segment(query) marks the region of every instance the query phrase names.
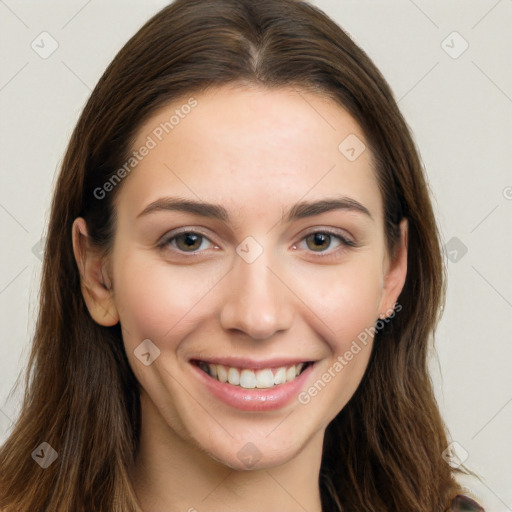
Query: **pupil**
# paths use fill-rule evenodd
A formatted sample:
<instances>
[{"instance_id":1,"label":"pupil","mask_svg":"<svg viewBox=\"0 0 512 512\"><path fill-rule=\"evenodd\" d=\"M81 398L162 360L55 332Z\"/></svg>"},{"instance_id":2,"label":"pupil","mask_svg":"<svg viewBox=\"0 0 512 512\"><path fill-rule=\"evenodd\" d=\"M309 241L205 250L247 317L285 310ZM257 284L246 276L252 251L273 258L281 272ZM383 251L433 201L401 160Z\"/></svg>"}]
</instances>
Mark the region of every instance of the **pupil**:
<instances>
[{"instance_id":1,"label":"pupil","mask_svg":"<svg viewBox=\"0 0 512 512\"><path fill-rule=\"evenodd\" d=\"M178 240L182 240L184 243L185 248L198 248L193 246L198 244L197 243L200 238L200 236L195 234L189 233L187 233L183 235L183 237L178 239Z\"/></svg>"},{"instance_id":2,"label":"pupil","mask_svg":"<svg viewBox=\"0 0 512 512\"><path fill-rule=\"evenodd\" d=\"M317 247L319 246L324 246L319 248L326 248L329 244L330 239L330 235L329 234L321 233L314 233L313 235L314 243Z\"/></svg>"}]
</instances>

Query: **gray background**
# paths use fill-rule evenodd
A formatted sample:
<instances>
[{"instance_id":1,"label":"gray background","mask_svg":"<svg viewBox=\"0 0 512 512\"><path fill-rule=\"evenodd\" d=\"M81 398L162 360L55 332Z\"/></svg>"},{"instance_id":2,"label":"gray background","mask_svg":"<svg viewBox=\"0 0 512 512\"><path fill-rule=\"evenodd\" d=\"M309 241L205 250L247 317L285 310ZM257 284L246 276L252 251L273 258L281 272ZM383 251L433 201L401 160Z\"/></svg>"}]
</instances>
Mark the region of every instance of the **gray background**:
<instances>
[{"instance_id":1,"label":"gray background","mask_svg":"<svg viewBox=\"0 0 512 512\"><path fill-rule=\"evenodd\" d=\"M340 24L369 54L389 82L414 135L427 171L446 251L449 282L446 309L436 336L437 358L432 361L433 377L441 409L460 458L467 457L466 464L484 477L477 491L487 498L488 510L512 511L512 428L512 279L511 274L512 232L512 67L512 0L440 2L415 0L375 1L317 0L313 2ZM91 90L114 55L149 17L168 3L163 1L128 2L91 0L51 2L0 0L0 238L2 242L0 265L0 443L6 436L19 409L21 388L9 394L20 371L26 364L37 308L37 298L41 265L39 243L47 220L52 188L71 132ZM53 43L58 48L48 57Z\"/></svg>"}]
</instances>

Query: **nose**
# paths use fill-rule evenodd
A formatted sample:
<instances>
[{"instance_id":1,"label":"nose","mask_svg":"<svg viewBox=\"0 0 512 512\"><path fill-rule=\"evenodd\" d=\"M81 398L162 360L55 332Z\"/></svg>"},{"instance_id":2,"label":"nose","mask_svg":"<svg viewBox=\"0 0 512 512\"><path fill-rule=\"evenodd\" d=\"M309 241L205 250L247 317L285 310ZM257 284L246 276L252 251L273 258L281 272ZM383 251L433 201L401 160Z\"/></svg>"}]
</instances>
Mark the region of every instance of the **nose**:
<instances>
[{"instance_id":1,"label":"nose","mask_svg":"<svg viewBox=\"0 0 512 512\"><path fill-rule=\"evenodd\" d=\"M240 331L252 338L261 340L269 338L279 331L285 331L291 327L293 320L293 295L277 271L268 267L267 250L263 252L255 261L249 263L235 254L235 262L224 283L225 289L220 314L220 323L224 329Z\"/></svg>"}]
</instances>

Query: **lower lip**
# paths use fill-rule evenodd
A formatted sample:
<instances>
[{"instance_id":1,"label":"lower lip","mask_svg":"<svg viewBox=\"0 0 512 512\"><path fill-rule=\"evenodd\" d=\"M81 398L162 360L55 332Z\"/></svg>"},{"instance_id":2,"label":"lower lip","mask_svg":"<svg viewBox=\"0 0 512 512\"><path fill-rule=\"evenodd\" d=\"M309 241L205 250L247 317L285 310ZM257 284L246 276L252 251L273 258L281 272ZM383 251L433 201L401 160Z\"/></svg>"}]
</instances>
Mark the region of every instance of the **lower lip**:
<instances>
[{"instance_id":1,"label":"lower lip","mask_svg":"<svg viewBox=\"0 0 512 512\"><path fill-rule=\"evenodd\" d=\"M232 407L242 410L249 411L267 411L279 409L289 403L293 398L297 396L305 382L313 370L315 363L311 364L297 377L292 381L284 383L272 388L262 389L257 388L249 389L231 385L227 383L223 383L212 377L192 362L192 366L198 376L210 393Z\"/></svg>"}]
</instances>

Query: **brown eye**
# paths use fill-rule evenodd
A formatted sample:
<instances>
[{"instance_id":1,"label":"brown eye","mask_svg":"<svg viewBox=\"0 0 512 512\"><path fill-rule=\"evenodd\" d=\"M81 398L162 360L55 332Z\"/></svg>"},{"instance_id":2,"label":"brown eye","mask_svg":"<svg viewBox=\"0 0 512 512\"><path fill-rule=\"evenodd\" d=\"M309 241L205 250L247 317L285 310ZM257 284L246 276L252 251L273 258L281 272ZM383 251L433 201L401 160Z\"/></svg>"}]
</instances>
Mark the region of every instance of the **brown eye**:
<instances>
[{"instance_id":1,"label":"brown eye","mask_svg":"<svg viewBox=\"0 0 512 512\"><path fill-rule=\"evenodd\" d=\"M181 250L185 252L189 252L194 251L200 247L204 237L202 235L194 233L190 233L182 233L174 237L174 240L176 240L176 246Z\"/></svg>"},{"instance_id":2,"label":"brown eye","mask_svg":"<svg viewBox=\"0 0 512 512\"><path fill-rule=\"evenodd\" d=\"M335 260L343 255L347 249L358 247L358 243L350 239L337 232L324 229L325 230L318 230L305 235L301 240L299 244L294 245L294 249L300 248L302 245L302 249L310 253L316 253L316 258L324 258L322 261L326 262L328 257Z\"/></svg>"},{"instance_id":3,"label":"brown eye","mask_svg":"<svg viewBox=\"0 0 512 512\"><path fill-rule=\"evenodd\" d=\"M158 247L163 250L171 250L178 253L201 254L206 251L215 247L208 237L199 232L182 230L184 231L169 234L158 243Z\"/></svg>"},{"instance_id":4,"label":"brown eye","mask_svg":"<svg viewBox=\"0 0 512 512\"><path fill-rule=\"evenodd\" d=\"M331 241L331 235L327 233L319 232L311 234L306 237L306 241L308 248L316 252L325 250L325 249L329 248Z\"/></svg>"}]
</instances>

